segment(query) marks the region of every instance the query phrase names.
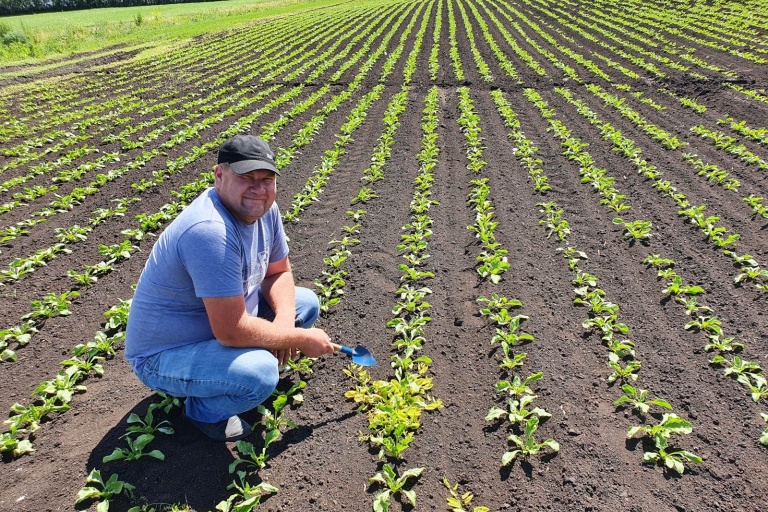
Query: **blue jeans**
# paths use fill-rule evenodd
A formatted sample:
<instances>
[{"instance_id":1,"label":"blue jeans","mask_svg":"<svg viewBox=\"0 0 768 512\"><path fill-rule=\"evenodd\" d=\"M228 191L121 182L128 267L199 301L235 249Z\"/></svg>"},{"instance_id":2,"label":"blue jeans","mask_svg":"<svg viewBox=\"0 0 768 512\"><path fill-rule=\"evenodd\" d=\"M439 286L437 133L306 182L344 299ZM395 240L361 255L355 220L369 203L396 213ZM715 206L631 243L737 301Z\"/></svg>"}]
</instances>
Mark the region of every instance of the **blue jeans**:
<instances>
[{"instance_id":1,"label":"blue jeans","mask_svg":"<svg viewBox=\"0 0 768 512\"><path fill-rule=\"evenodd\" d=\"M203 422L214 423L255 408L269 397L278 384L279 372L277 359L266 349L256 348L239 348L223 346L216 338L166 350L148 357L137 371L138 378L149 388L178 397L186 397L186 415L192 419ZM315 293L306 288L296 287L296 327L308 328L313 325L319 315L319 302ZM274 312L261 295L257 316L270 320L274 320Z\"/></svg>"}]
</instances>

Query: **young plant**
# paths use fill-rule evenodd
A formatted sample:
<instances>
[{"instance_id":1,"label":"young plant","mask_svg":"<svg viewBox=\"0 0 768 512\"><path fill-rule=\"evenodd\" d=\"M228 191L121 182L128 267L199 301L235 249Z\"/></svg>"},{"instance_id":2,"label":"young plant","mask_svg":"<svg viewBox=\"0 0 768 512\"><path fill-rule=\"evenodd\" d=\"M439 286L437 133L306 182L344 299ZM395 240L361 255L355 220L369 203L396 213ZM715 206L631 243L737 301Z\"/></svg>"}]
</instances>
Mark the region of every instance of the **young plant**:
<instances>
[{"instance_id":1,"label":"young plant","mask_svg":"<svg viewBox=\"0 0 768 512\"><path fill-rule=\"evenodd\" d=\"M435 277L434 273L430 271L422 271L416 268L410 266L406 264L399 264L398 267L403 273L403 274L400 278L401 281L409 280L412 281L420 281L424 279L431 278Z\"/></svg>"},{"instance_id":2,"label":"young plant","mask_svg":"<svg viewBox=\"0 0 768 512\"><path fill-rule=\"evenodd\" d=\"M290 360L285 364L291 371L303 376L309 375L313 373L312 367L313 363L312 359L306 357L302 357L295 360Z\"/></svg>"},{"instance_id":3,"label":"young plant","mask_svg":"<svg viewBox=\"0 0 768 512\"><path fill-rule=\"evenodd\" d=\"M82 372L76 367L70 367L61 372L52 380L41 382L33 392L33 396L38 396L44 398L50 397L54 398L63 404L69 403L75 393L81 393L86 391L86 386L77 384L83 376Z\"/></svg>"},{"instance_id":4,"label":"young plant","mask_svg":"<svg viewBox=\"0 0 768 512\"><path fill-rule=\"evenodd\" d=\"M619 354L612 352L608 354L609 360L608 365L613 369L613 373L610 374L607 379L609 383L620 381L625 382L631 380L636 381L638 377L637 373L641 366L640 361L633 360L626 362L625 366L623 366Z\"/></svg>"},{"instance_id":5,"label":"young plant","mask_svg":"<svg viewBox=\"0 0 768 512\"><path fill-rule=\"evenodd\" d=\"M543 372L536 372L523 379L516 375L511 382L507 380L503 380L496 383L496 391L499 392L506 391L512 396L519 396L525 394L533 394L532 390L529 386L530 383L538 381L543 377Z\"/></svg>"},{"instance_id":6,"label":"young plant","mask_svg":"<svg viewBox=\"0 0 768 512\"><path fill-rule=\"evenodd\" d=\"M264 442L261 451L257 452L253 444L242 439L236 443L236 447L240 454L248 458L239 457L232 462L229 467L229 472L234 473L241 464L254 467L258 470L264 468L268 459L267 448L279 438L283 427L296 427L295 423L285 419L285 408L291 400L297 403L303 401L303 396L299 391L307 386L305 381L300 380L287 391L273 390L274 398L271 405L271 409L262 404L257 409L262 417L261 421L265 429Z\"/></svg>"},{"instance_id":7,"label":"young plant","mask_svg":"<svg viewBox=\"0 0 768 512\"><path fill-rule=\"evenodd\" d=\"M116 343L123 340L125 336L125 332L120 332L113 336L107 336L103 331L98 331L95 336L93 341L91 341L86 344L79 344L72 348L73 355L78 356L83 356L87 360L97 357L103 357L108 358L113 357L116 353Z\"/></svg>"},{"instance_id":8,"label":"young plant","mask_svg":"<svg viewBox=\"0 0 768 512\"><path fill-rule=\"evenodd\" d=\"M628 429L627 438L632 438L638 433L642 433L646 436L653 439L659 437L667 439L673 434L690 434L692 431L692 426L690 422L679 417L673 413L664 413L660 422L655 425L649 425L633 426Z\"/></svg>"},{"instance_id":9,"label":"young plant","mask_svg":"<svg viewBox=\"0 0 768 512\"><path fill-rule=\"evenodd\" d=\"M672 280L665 289L661 292L667 294L677 297L684 295L697 295L702 294L706 291L702 287L698 286L684 285L682 280L679 276L675 275Z\"/></svg>"},{"instance_id":10,"label":"young plant","mask_svg":"<svg viewBox=\"0 0 768 512\"><path fill-rule=\"evenodd\" d=\"M9 431L0 434L0 453L11 453L16 458L26 453L31 453L34 449L30 441L26 439L19 439L17 433L18 429L12 427Z\"/></svg>"},{"instance_id":11,"label":"young plant","mask_svg":"<svg viewBox=\"0 0 768 512\"><path fill-rule=\"evenodd\" d=\"M537 444L534 434L538 427L539 423L539 418L533 417L526 422L524 434L520 436L512 434L507 439L517 446L517 449L511 451L505 452L502 458L502 466L506 466L510 464L519 457L525 458L531 455L536 455L542 448L549 448L555 452L559 452L560 446L558 442L551 438Z\"/></svg>"},{"instance_id":12,"label":"young plant","mask_svg":"<svg viewBox=\"0 0 768 512\"><path fill-rule=\"evenodd\" d=\"M684 326L684 329L689 330L698 330L711 333L717 335L722 335L722 323L716 316L704 315L696 317L696 319L689 322Z\"/></svg>"},{"instance_id":13,"label":"young plant","mask_svg":"<svg viewBox=\"0 0 768 512\"><path fill-rule=\"evenodd\" d=\"M367 187L362 187L359 191L357 196L356 196L351 200L351 204L355 204L359 202L364 203L378 196L375 193L371 188Z\"/></svg>"},{"instance_id":14,"label":"young plant","mask_svg":"<svg viewBox=\"0 0 768 512\"><path fill-rule=\"evenodd\" d=\"M350 210L346 211L346 214L350 216L357 223L359 223L361 219L365 216L366 211L362 209L358 209L356 210ZM353 229L356 229L360 227L359 225L353 227Z\"/></svg>"},{"instance_id":15,"label":"young plant","mask_svg":"<svg viewBox=\"0 0 768 512\"><path fill-rule=\"evenodd\" d=\"M265 482L261 482L257 485L253 485L248 482L246 478L246 472L241 471L237 473L239 481L232 482L227 489L235 489L236 493L230 495L228 499L221 502L216 505L216 510L223 512L251 512L260 502L265 495L277 493L279 489Z\"/></svg>"},{"instance_id":16,"label":"young plant","mask_svg":"<svg viewBox=\"0 0 768 512\"><path fill-rule=\"evenodd\" d=\"M163 420L156 424L153 411L156 407L150 406L143 419L137 413L131 413L126 423L132 425L127 428L126 433L121 437L126 437L135 434L149 434L154 436L158 432L169 435L175 432L171 423L167 420Z\"/></svg>"},{"instance_id":17,"label":"young plant","mask_svg":"<svg viewBox=\"0 0 768 512\"><path fill-rule=\"evenodd\" d=\"M59 242L68 243L75 243L85 241L88 235L92 230L92 228L87 226L86 227L82 227L77 224L66 228L56 228L56 238Z\"/></svg>"},{"instance_id":18,"label":"young plant","mask_svg":"<svg viewBox=\"0 0 768 512\"><path fill-rule=\"evenodd\" d=\"M422 474L425 468L413 468L406 471L398 477L392 467L388 464L384 464L381 472L376 473L373 477L369 478L369 483L379 483L387 488L376 495L373 502L373 512L387 512L389 509L389 503L391 498L398 493L403 493L414 508L416 505L416 491L404 489L408 479L417 478Z\"/></svg>"},{"instance_id":19,"label":"young plant","mask_svg":"<svg viewBox=\"0 0 768 512\"><path fill-rule=\"evenodd\" d=\"M672 259L662 258L660 254L651 254L643 260L643 262L658 269L665 268L673 267L675 263Z\"/></svg>"},{"instance_id":20,"label":"young plant","mask_svg":"<svg viewBox=\"0 0 768 512\"><path fill-rule=\"evenodd\" d=\"M668 469L676 471L679 475L684 473L684 461L696 463L701 463L703 459L691 452L684 450L668 451L668 441L666 437L656 435L654 437L656 452L645 452L643 460L647 463L654 464L661 461Z\"/></svg>"},{"instance_id":21,"label":"young plant","mask_svg":"<svg viewBox=\"0 0 768 512\"><path fill-rule=\"evenodd\" d=\"M619 407L628 403L643 414L647 414L650 408L650 405L656 405L665 409L672 410L672 406L665 400L660 398L648 399L648 390L636 388L629 384L625 384L620 387L626 393L612 404L617 407Z\"/></svg>"},{"instance_id":22,"label":"young plant","mask_svg":"<svg viewBox=\"0 0 768 512\"><path fill-rule=\"evenodd\" d=\"M84 273L79 273L75 270L69 270L67 274L72 279L78 284L82 286L88 286L97 282L98 278L97 276L93 275L92 270L86 269Z\"/></svg>"},{"instance_id":23,"label":"young plant","mask_svg":"<svg viewBox=\"0 0 768 512\"><path fill-rule=\"evenodd\" d=\"M481 309L481 313L485 316L491 315L492 311L503 309L509 309L515 307L522 307L522 302L516 299L510 299L500 296L494 292L490 298L481 295L477 300L477 302L487 303L487 307Z\"/></svg>"},{"instance_id":24,"label":"young plant","mask_svg":"<svg viewBox=\"0 0 768 512\"><path fill-rule=\"evenodd\" d=\"M490 279L492 283L497 284L500 282L503 273L510 269L511 267L506 256L502 255L507 251L497 251L490 253L487 251L482 252L476 259L483 263L477 270L481 277Z\"/></svg>"},{"instance_id":25,"label":"young plant","mask_svg":"<svg viewBox=\"0 0 768 512\"><path fill-rule=\"evenodd\" d=\"M131 244L131 240L124 240L124 241L110 246L104 245L99 245L99 254L106 257L110 261L119 262L130 258L132 252L138 249L138 247Z\"/></svg>"},{"instance_id":26,"label":"young plant","mask_svg":"<svg viewBox=\"0 0 768 512\"><path fill-rule=\"evenodd\" d=\"M60 404L55 397L47 397L38 399L35 403L26 406L16 403L10 407L11 416L3 422L9 425L12 432L25 433L33 433L38 430L42 421L48 414L55 413L60 413L70 409L69 404Z\"/></svg>"},{"instance_id":27,"label":"young plant","mask_svg":"<svg viewBox=\"0 0 768 512\"><path fill-rule=\"evenodd\" d=\"M502 349L504 353L502 361L499 365L499 367L505 370L511 370L515 368L523 365L524 360L527 355L526 353L522 353L516 354L511 357L510 356L511 347L508 345L502 345Z\"/></svg>"},{"instance_id":28,"label":"young plant","mask_svg":"<svg viewBox=\"0 0 768 512\"><path fill-rule=\"evenodd\" d=\"M74 356L61 362L60 364L66 367L76 367L85 374L88 374L92 371L101 377L104 372L101 362L106 358L99 356L88 357L86 354L86 358L82 360L79 356Z\"/></svg>"},{"instance_id":29,"label":"young plant","mask_svg":"<svg viewBox=\"0 0 768 512\"><path fill-rule=\"evenodd\" d=\"M517 424L526 421L532 417L549 417L552 415L541 408L535 407L532 410L527 407L538 397L535 395L531 395L525 394L518 400L513 398L508 401L508 409L503 409L497 406L493 406L489 411L485 418L486 421L494 421L507 415L508 421L512 424Z\"/></svg>"},{"instance_id":30,"label":"young plant","mask_svg":"<svg viewBox=\"0 0 768 512\"><path fill-rule=\"evenodd\" d=\"M750 390L751 396L754 402L758 402L762 399L768 399L768 384L765 377L759 374L752 373L748 374L739 375L737 379L739 383L743 384Z\"/></svg>"},{"instance_id":31,"label":"young plant","mask_svg":"<svg viewBox=\"0 0 768 512\"><path fill-rule=\"evenodd\" d=\"M156 449L148 452L143 451L147 445L154 439L154 435L150 434L142 434L134 439L130 437L126 437L126 442L129 448L115 448L113 453L103 458L103 463L107 463L112 461L121 460L133 461L148 456L160 460L164 460L165 456L161 451Z\"/></svg>"},{"instance_id":32,"label":"young plant","mask_svg":"<svg viewBox=\"0 0 768 512\"><path fill-rule=\"evenodd\" d=\"M133 497L134 486L125 482L119 480L117 474L112 474L108 480L104 481L98 469L93 469L87 478L87 483L85 487L79 490L75 504L76 505L85 501L96 499L100 501L97 506L97 512L107 512L109 508L110 500L118 495L123 494L129 497Z\"/></svg>"},{"instance_id":33,"label":"young plant","mask_svg":"<svg viewBox=\"0 0 768 512\"><path fill-rule=\"evenodd\" d=\"M624 227L625 231L624 238L630 238L633 240L647 240L651 238L651 227L652 225L650 221L639 220L631 221L625 221L619 217L613 218L613 223Z\"/></svg>"},{"instance_id":34,"label":"young plant","mask_svg":"<svg viewBox=\"0 0 768 512\"><path fill-rule=\"evenodd\" d=\"M744 344L734 341L735 337L723 337L721 340L721 335L717 334L713 334L709 336L710 343L705 346L705 351L709 352L713 350L716 350L720 352L733 352L741 350L744 348Z\"/></svg>"},{"instance_id":35,"label":"young plant","mask_svg":"<svg viewBox=\"0 0 768 512\"><path fill-rule=\"evenodd\" d=\"M255 446L250 442L243 440L238 440L235 445L238 452L238 457L229 465L229 472L234 473L238 466L245 465L246 467L250 466L257 470L265 468L268 455L265 449L257 453ZM279 437L279 431L277 434L267 435L264 441L270 443Z\"/></svg>"},{"instance_id":36,"label":"young plant","mask_svg":"<svg viewBox=\"0 0 768 512\"><path fill-rule=\"evenodd\" d=\"M544 225L548 230L547 238L550 238L555 233L560 241L565 241L570 233L570 226L567 220L562 218L564 211L563 209L556 210L556 205L553 201L546 203L537 203L537 206L542 206L541 212L546 214L546 219L539 220L539 225Z\"/></svg>"},{"instance_id":37,"label":"young plant","mask_svg":"<svg viewBox=\"0 0 768 512\"><path fill-rule=\"evenodd\" d=\"M80 293L76 291L71 291L57 295L52 292L47 295L41 300L33 300L31 303L32 307L32 311L23 316L22 319L37 318L51 318L57 316L66 316L71 315L71 311L68 309L71 299L79 297Z\"/></svg>"},{"instance_id":38,"label":"young plant","mask_svg":"<svg viewBox=\"0 0 768 512\"><path fill-rule=\"evenodd\" d=\"M747 361L738 356L734 355L732 360L727 359L721 355L716 355L711 361L712 364L724 366L724 374L727 376L732 376L737 378L744 375L758 374L762 372L762 369L758 363Z\"/></svg>"},{"instance_id":39,"label":"young plant","mask_svg":"<svg viewBox=\"0 0 768 512\"><path fill-rule=\"evenodd\" d=\"M18 325L0 331L0 356L0 360L7 361L15 361L17 358L15 352L7 348L9 342L15 342L19 348L28 344L33 334L39 332L34 321L29 320Z\"/></svg>"},{"instance_id":40,"label":"young plant","mask_svg":"<svg viewBox=\"0 0 768 512\"><path fill-rule=\"evenodd\" d=\"M111 332L119 330L125 330L131 305L131 299L125 300L118 299L118 303L114 305L104 312L104 316L108 319L104 327L107 332Z\"/></svg>"},{"instance_id":41,"label":"young plant","mask_svg":"<svg viewBox=\"0 0 768 512\"><path fill-rule=\"evenodd\" d=\"M447 479L443 478L443 483L451 495L447 497L447 504L451 511L452 512L470 512L467 508L475 497L471 492L467 492L461 495L458 494L458 484L451 486ZM471 512L488 512L491 510L487 507L481 506L476 506L472 508Z\"/></svg>"}]
</instances>

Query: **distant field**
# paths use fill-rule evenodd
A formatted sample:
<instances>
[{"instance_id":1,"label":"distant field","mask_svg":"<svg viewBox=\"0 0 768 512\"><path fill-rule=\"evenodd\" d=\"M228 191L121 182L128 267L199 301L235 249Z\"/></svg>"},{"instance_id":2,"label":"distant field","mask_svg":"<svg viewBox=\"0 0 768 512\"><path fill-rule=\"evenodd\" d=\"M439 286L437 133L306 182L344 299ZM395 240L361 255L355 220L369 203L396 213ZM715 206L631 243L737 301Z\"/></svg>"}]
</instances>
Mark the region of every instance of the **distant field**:
<instances>
[{"instance_id":1,"label":"distant field","mask_svg":"<svg viewBox=\"0 0 768 512\"><path fill-rule=\"evenodd\" d=\"M337 0L226 0L228 1L116 8L108 8L7 17L0 17L0 65L33 60L34 61L81 51L94 51L106 46L118 44L132 45L189 38L211 31L231 28L236 25L256 19L282 15L341 2ZM10 36L3 37L2 25Z\"/></svg>"}]
</instances>

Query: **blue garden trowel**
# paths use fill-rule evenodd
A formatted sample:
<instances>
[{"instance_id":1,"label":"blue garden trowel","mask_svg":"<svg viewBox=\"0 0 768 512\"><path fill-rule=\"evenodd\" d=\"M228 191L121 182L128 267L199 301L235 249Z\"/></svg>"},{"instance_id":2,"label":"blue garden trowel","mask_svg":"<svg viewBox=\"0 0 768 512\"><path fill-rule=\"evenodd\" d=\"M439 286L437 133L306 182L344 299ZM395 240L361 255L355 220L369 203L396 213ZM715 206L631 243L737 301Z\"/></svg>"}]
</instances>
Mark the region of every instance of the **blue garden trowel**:
<instances>
[{"instance_id":1,"label":"blue garden trowel","mask_svg":"<svg viewBox=\"0 0 768 512\"><path fill-rule=\"evenodd\" d=\"M359 344L353 349L349 347L333 343L332 344L335 351L340 352L349 356L352 358L353 363L363 366L372 366L376 364L376 360L372 355L367 348Z\"/></svg>"}]
</instances>

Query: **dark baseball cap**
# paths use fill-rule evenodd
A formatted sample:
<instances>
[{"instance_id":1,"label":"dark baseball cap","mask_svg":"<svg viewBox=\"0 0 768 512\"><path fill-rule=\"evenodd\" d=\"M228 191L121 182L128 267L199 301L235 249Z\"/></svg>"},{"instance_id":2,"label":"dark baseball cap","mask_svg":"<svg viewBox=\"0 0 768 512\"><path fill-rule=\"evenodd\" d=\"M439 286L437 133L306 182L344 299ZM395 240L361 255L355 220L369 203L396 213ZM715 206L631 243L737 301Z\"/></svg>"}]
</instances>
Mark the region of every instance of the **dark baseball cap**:
<instances>
[{"instance_id":1,"label":"dark baseball cap","mask_svg":"<svg viewBox=\"0 0 768 512\"><path fill-rule=\"evenodd\" d=\"M256 170L269 170L279 175L274 158L274 154L266 142L260 138L253 135L236 135L227 140L220 146L217 163L227 163L234 172L238 174L242 174Z\"/></svg>"}]
</instances>

